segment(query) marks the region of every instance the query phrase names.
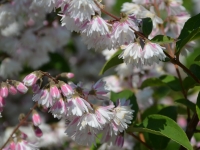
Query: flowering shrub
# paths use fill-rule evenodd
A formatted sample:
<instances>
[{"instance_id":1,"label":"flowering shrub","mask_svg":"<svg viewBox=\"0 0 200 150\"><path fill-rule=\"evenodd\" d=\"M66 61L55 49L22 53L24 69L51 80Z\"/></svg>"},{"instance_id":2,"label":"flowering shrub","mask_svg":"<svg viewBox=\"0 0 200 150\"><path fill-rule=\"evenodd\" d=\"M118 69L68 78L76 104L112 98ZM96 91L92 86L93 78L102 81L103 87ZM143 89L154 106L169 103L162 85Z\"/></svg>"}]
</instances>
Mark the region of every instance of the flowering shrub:
<instances>
[{"instance_id":1,"label":"flowering shrub","mask_svg":"<svg viewBox=\"0 0 200 150\"><path fill-rule=\"evenodd\" d=\"M99 0L6 0L1 2L0 9L0 27L1 31L0 42L2 61L0 67L1 84L0 89L0 116L2 120L1 128L7 129L10 118L14 117L8 114L8 106L12 109L12 105L8 103L12 99L21 99L28 95L26 102L22 100L19 109L20 113L25 108L31 109L25 114L19 114L19 123L10 133L4 132L1 139L1 150L37 150L46 147L50 149L71 149L73 143L92 149L112 149L116 148L149 150L194 149L199 149L199 141L200 137L198 133L200 114L200 94L198 94L200 81L199 67L200 54L197 50L200 31L200 14L190 16L183 4L183 0L147 0L117 1L114 7L121 8L121 13L117 15L111 14L112 0L103 2ZM100 76L112 69L111 76L96 77L96 71L99 71L99 63L101 67ZM102 66L100 52L105 56L106 63ZM85 46L96 51L92 55L90 51L84 52ZM32 102L27 100L32 98L33 106L28 105ZM82 79L87 83L78 82ZM20 76L25 76L21 82ZM80 43L79 36L84 44ZM191 53L189 57L187 52Z\"/></svg>"}]
</instances>

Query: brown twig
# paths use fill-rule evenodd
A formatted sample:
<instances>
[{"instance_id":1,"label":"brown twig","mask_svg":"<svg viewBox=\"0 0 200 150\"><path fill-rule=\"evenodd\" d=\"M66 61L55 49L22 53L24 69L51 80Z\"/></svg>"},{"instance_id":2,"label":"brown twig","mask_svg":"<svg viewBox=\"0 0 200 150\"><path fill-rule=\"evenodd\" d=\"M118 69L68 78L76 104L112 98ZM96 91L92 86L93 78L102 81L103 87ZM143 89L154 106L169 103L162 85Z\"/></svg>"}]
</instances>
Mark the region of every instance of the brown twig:
<instances>
[{"instance_id":1,"label":"brown twig","mask_svg":"<svg viewBox=\"0 0 200 150\"><path fill-rule=\"evenodd\" d=\"M34 109L37 107L37 102L33 107L33 108L31 108L29 112L27 114L21 122L20 120L20 122L15 128L7 140L3 145L0 150L4 150L2 149L8 144L12 137L14 133L18 130L20 126L24 124L24 121L25 123L32 112L33 110Z\"/></svg>"},{"instance_id":2,"label":"brown twig","mask_svg":"<svg viewBox=\"0 0 200 150\"><path fill-rule=\"evenodd\" d=\"M144 142L138 137L134 134L132 133L127 133L130 135L140 142L141 143L148 149L151 150L153 150L151 147Z\"/></svg>"}]
</instances>

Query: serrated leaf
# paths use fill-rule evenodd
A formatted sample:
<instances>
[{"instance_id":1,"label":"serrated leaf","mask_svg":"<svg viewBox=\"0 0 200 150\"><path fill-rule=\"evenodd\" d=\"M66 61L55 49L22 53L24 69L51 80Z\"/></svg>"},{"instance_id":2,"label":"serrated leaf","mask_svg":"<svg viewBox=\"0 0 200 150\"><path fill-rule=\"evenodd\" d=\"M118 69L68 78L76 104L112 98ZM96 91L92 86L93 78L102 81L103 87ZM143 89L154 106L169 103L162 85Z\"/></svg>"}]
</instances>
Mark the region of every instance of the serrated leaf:
<instances>
[{"instance_id":1,"label":"serrated leaf","mask_svg":"<svg viewBox=\"0 0 200 150\"><path fill-rule=\"evenodd\" d=\"M199 119L200 121L200 91L197 98L196 107L196 111Z\"/></svg>"},{"instance_id":2,"label":"serrated leaf","mask_svg":"<svg viewBox=\"0 0 200 150\"><path fill-rule=\"evenodd\" d=\"M151 38L151 42L157 43L159 44L163 44L172 43L176 41L172 38L168 36L162 35L159 35L155 36L152 40Z\"/></svg>"},{"instance_id":3,"label":"serrated leaf","mask_svg":"<svg viewBox=\"0 0 200 150\"><path fill-rule=\"evenodd\" d=\"M189 19L188 20L185 24L182 30L181 31L180 36L178 38L179 41L176 44L176 53L180 53L181 50L186 44L194 39L196 39L196 34L197 36L200 32L200 14L199 14L195 16L194 16Z\"/></svg>"},{"instance_id":4,"label":"serrated leaf","mask_svg":"<svg viewBox=\"0 0 200 150\"><path fill-rule=\"evenodd\" d=\"M167 146L170 140L169 138L158 135L153 134L149 133L149 139L151 139L151 142L154 148L157 150L165 149ZM177 118L177 108L174 106L169 106L167 107L166 107L162 109L158 112L158 114L166 116L174 120L175 122Z\"/></svg>"},{"instance_id":5,"label":"serrated leaf","mask_svg":"<svg viewBox=\"0 0 200 150\"><path fill-rule=\"evenodd\" d=\"M196 112L196 108L194 103L193 103L187 99L178 99L180 100L176 100L175 102L186 106L187 107L188 107L194 112Z\"/></svg>"},{"instance_id":6,"label":"serrated leaf","mask_svg":"<svg viewBox=\"0 0 200 150\"><path fill-rule=\"evenodd\" d=\"M190 143L190 142L187 137L187 136L184 131L180 128L176 122L168 117L160 115L151 115L144 119L144 120L141 124L132 126L126 131L129 132L146 132L151 133L156 135L160 135L168 138L178 143L184 147L189 150L193 150L193 148Z\"/></svg>"},{"instance_id":7,"label":"serrated leaf","mask_svg":"<svg viewBox=\"0 0 200 150\"><path fill-rule=\"evenodd\" d=\"M142 21L143 25L142 23L142 29L143 33L147 38L148 36L152 31L153 27L153 24L151 18L146 18L142 19Z\"/></svg>"},{"instance_id":8,"label":"serrated leaf","mask_svg":"<svg viewBox=\"0 0 200 150\"><path fill-rule=\"evenodd\" d=\"M132 107L131 107L134 111L133 117L133 121L136 119L138 110L139 110L135 95L134 94L132 91L128 90L123 90L123 91L118 93L112 92L111 93L110 99L114 102L115 102L119 99L123 99L124 98L128 100L130 100L130 102L132 105Z\"/></svg>"},{"instance_id":9,"label":"serrated leaf","mask_svg":"<svg viewBox=\"0 0 200 150\"><path fill-rule=\"evenodd\" d=\"M118 50L104 65L101 70L99 74L100 75L104 74L105 72L106 71L111 68L122 63L123 63L123 59L119 59L118 57L120 53L121 55L122 51L123 50Z\"/></svg>"}]
</instances>

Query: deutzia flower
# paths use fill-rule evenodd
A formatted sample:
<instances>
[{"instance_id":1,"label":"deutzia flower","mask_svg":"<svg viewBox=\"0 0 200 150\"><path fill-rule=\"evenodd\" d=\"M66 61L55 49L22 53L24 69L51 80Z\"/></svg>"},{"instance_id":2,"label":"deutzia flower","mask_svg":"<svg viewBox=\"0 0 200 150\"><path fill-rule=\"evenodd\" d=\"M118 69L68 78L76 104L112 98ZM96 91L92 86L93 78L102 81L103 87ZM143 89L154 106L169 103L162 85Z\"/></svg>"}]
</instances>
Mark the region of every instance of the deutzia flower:
<instances>
[{"instance_id":1,"label":"deutzia flower","mask_svg":"<svg viewBox=\"0 0 200 150\"><path fill-rule=\"evenodd\" d=\"M93 16L92 19L93 20L87 21L82 25L81 29L82 33L86 33L87 36L94 37L98 37L102 35L105 35L109 33L108 25L109 24L105 22L104 19L103 20L100 16L96 15L98 16Z\"/></svg>"},{"instance_id":2,"label":"deutzia flower","mask_svg":"<svg viewBox=\"0 0 200 150\"><path fill-rule=\"evenodd\" d=\"M22 140L16 143L15 144L14 149L11 150L23 150L21 149L26 150L39 150L39 148L35 145L24 140Z\"/></svg>"},{"instance_id":3,"label":"deutzia flower","mask_svg":"<svg viewBox=\"0 0 200 150\"><path fill-rule=\"evenodd\" d=\"M60 99L56 101L53 105L50 110L52 112L53 116L58 118L59 119L63 116L61 115L65 115L67 111L65 102L64 101L61 97Z\"/></svg>"},{"instance_id":4,"label":"deutzia flower","mask_svg":"<svg viewBox=\"0 0 200 150\"><path fill-rule=\"evenodd\" d=\"M138 67L142 65L142 60L143 62L142 55L142 48L139 42L138 40L138 42L130 43L125 49L119 56L119 58L121 58L125 60L123 61L127 64L132 64Z\"/></svg>"},{"instance_id":5,"label":"deutzia flower","mask_svg":"<svg viewBox=\"0 0 200 150\"><path fill-rule=\"evenodd\" d=\"M91 20L91 16L96 14L95 13L101 14L100 13L100 8L98 8L98 7L93 0L71 0L73 1L69 2L69 7L67 11L69 12L71 17L75 19L79 18L79 19L81 22L85 20Z\"/></svg>"},{"instance_id":6,"label":"deutzia flower","mask_svg":"<svg viewBox=\"0 0 200 150\"><path fill-rule=\"evenodd\" d=\"M156 28L157 26L157 24L162 24L163 22L163 20L157 16L154 10L154 8L152 5L150 8L150 11L146 10L147 11L142 11L140 15L141 18L147 18L147 17L151 18L151 19L153 23L153 27Z\"/></svg>"},{"instance_id":7,"label":"deutzia flower","mask_svg":"<svg viewBox=\"0 0 200 150\"><path fill-rule=\"evenodd\" d=\"M117 126L118 130L118 131L123 132L126 128L127 130L128 126L127 124L130 124L132 119L133 119L133 114L134 110L131 109L131 105L129 105L130 101L118 100L118 105L114 110L114 114L113 123Z\"/></svg>"},{"instance_id":8,"label":"deutzia flower","mask_svg":"<svg viewBox=\"0 0 200 150\"><path fill-rule=\"evenodd\" d=\"M161 45L155 44L157 43L146 42L146 43L143 49L143 60L144 65L150 65L154 62L158 63L160 60L164 60L166 56L165 55L163 51L163 49L164 49L166 48L159 46Z\"/></svg>"},{"instance_id":9,"label":"deutzia flower","mask_svg":"<svg viewBox=\"0 0 200 150\"><path fill-rule=\"evenodd\" d=\"M52 106L53 105L53 101L51 96L48 90L47 89L43 89L41 90L36 94L33 96L33 101L38 102L38 104L40 104L46 106L47 108Z\"/></svg>"},{"instance_id":10,"label":"deutzia flower","mask_svg":"<svg viewBox=\"0 0 200 150\"><path fill-rule=\"evenodd\" d=\"M67 116L68 115L82 116L84 112L88 112L88 109L92 109L90 106L90 105L87 101L80 97L75 95L73 95L72 98L68 99L68 101L66 105L68 112Z\"/></svg>"},{"instance_id":11,"label":"deutzia flower","mask_svg":"<svg viewBox=\"0 0 200 150\"><path fill-rule=\"evenodd\" d=\"M135 34L134 32L130 27L134 28L137 32L139 29L136 23L128 17L126 16L119 21L121 22L116 22L113 24L113 28L112 35L115 41L115 46L117 47L122 45L126 45L133 41L134 38L135 40Z\"/></svg>"}]
</instances>

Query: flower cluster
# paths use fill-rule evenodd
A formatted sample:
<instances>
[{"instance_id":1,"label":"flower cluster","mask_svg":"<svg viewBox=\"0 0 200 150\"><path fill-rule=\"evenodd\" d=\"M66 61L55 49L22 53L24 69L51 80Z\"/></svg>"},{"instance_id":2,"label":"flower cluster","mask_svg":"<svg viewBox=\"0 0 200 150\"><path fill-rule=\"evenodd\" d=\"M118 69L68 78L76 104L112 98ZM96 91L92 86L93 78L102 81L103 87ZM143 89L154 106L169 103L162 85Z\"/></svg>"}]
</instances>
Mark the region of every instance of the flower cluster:
<instances>
[{"instance_id":1,"label":"flower cluster","mask_svg":"<svg viewBox=\"0 0 200 150\"><path fill-rule=\"evenodd\" d=\"M104 81L100 80L93 85L90 89L83 88L82 84L66 83L63 81L52 78L51 77L51 81L41 88L40 85L40 80L43 76L40 71L35 71L24 78L24 84L28 86L32 86L34 90L35 95L33 97L33 101L35 101L39 104L46 108L49 108L49 112L51 112L53 116L60 119L61 117L67 119L67 125L66 134L79 144L83 145L90 146L95 143L98 134L103 133L102 139L102 143L106 142L115 145L119 146L123 146L123 134L124 130L128 128L128 124L130 124L133 118L133 114L134 110L131 109L130 101L122 99L117 101L116 106L114 104L106 95L109 92ZM36 127L41 123L37 113L33 113L33 122Z\"/></svg>"}]
</instances>

